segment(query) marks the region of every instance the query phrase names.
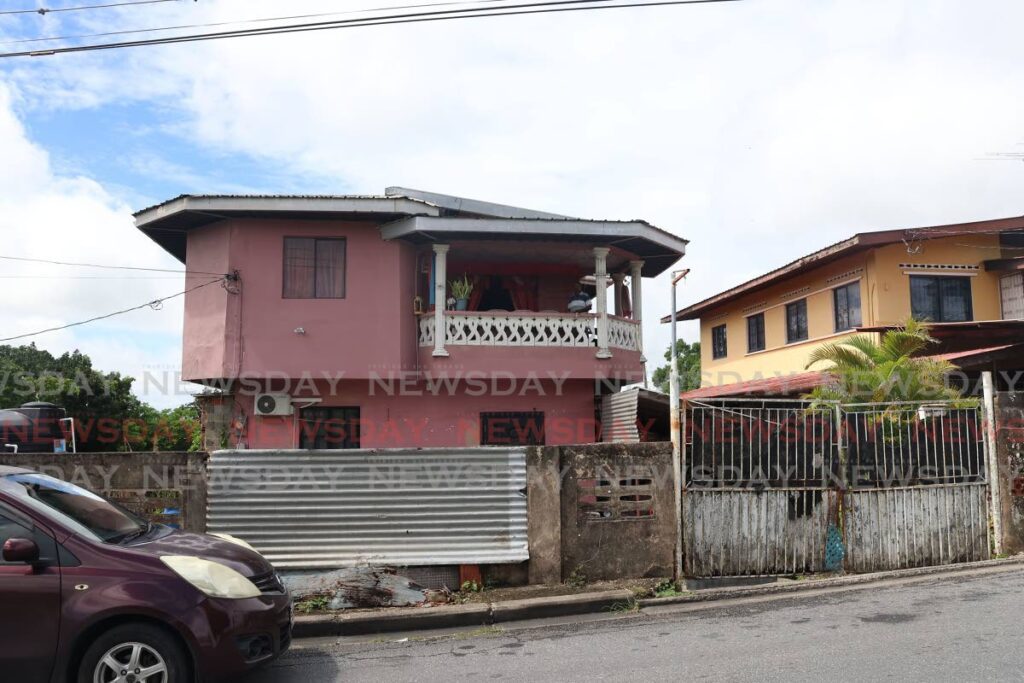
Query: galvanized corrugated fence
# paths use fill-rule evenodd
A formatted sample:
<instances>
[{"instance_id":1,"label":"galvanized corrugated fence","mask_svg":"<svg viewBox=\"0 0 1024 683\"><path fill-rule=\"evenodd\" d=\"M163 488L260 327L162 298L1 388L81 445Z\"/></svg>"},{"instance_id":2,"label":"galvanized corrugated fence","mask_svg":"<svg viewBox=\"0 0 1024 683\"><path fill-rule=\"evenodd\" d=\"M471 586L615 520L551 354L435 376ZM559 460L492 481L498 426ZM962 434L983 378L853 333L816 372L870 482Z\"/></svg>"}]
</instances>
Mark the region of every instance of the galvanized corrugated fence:
<instances>
[{"instance_id":1,"label":"galvanized corrugated fence","mask_svg":"<svg viewBox=\"0 0 1024 683\"><path fill-rule=\"evenodd\" d=\"M714 490L688 491L684 499L684 563L689 575L699 577L790 574L822 571L824 567L824 540L827 530L829 508L834 510L836 491L810 490L770 490Z\"/></svg>"},{"instance_id":2,"label":"galvanized corrugated fence","mask_svg":"<svg viewBox=\"0 0 1024 683\"><path fill-rule=\"evenodd\" d=\"M989 555L986 461L979 408L952 404L874 404L815 407L805 403L727 399L720 402L693 402L684 414L684 463L683 524L684 563L688 574L699 577L798 573L843 567L855 571L871 571L987 559ZM833 551L833 562L825 562L828 547Z\"/></svg>"},{"instance_id":3,"label":"galvanized corrugated fence","mask_svg":"<svg viewBox=\"0 0 1024 683\"><path fill-rule=\"evenodd\" d=\"M990 547L988 535L987 484L977 484L928 486L849 492L844 499L845 536L847 548L846 569L853 571L871 571L936 565L990 559Z\"/></svg>"},{"instance_id":4,"label":"galvanized corrugated fence","mask_svg":"<svg viewBox=\"0 0 1024 683\"><path fill-rule=\"evenodd\" d=\"M209 460L210 479L208 531L230 534L247 541L280 568L326 568L372 564L401 566L521 562L528 559L525 448L454 448L413 450L251 450L214 452Z\"/></svg>"}]
</instances>

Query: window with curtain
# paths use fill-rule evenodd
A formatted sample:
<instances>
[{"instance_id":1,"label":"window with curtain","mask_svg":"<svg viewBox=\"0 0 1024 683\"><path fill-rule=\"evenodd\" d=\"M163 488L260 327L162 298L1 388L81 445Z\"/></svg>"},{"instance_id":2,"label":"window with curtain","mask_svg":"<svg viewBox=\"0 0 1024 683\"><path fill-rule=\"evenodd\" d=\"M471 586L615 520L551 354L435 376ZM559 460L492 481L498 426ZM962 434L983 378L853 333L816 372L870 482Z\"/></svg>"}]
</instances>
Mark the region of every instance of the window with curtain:
<instances>
[{"instance_id":1,"label":"window with curtain","mask_svg":"<svg viewBox=\"0 0 1024 683\"><path fill-rule=\"evenodd\" d=\"M727 355L727 329L725 324L714 327L711 331L712 335L712 358L715 359L725 358Z\"/></svg>"},{"instance_id":2,"label":"window with curtain","mask_svg":"<svg viewBox=\"0 0 1024 683\"><path fill-rule=\"evenodd\" d=\"M765 350L765 327L764 312L752 315L747 318L748 346L748 353Z\"/></svg>"},{"instance_id":3,"label":"window with curtain","mask_svg":"<svg viewBox=\"0 0 1024 683\"><path fill-rule=\"evenodd\" d=\"M786 305L787 337L787 343L792 343L808 339L808 330L807 303L806 298Z\"/></svg>"},{"instance_id":4,"label":"window with curtain","mask_svg":"<svg viewBox=\"0 0 1024 683\"><path fill-rule=\"evenodd\" d=\"M936 322L961 322L973 320L970 277L954 276L923 276L911 275L910 279L911 301L911 312L914 318Z\"/></svg>"},{"instance_id":5,"label":"window with curtain","mask_svg":"<svg viewBox=\"0 0 1024 683\"><path fill-rule=\"evenodd\" d=\"M851 329L862 325L860 287L860 282L858 281L833 289L835 331L838 332Z\"/></svg>"},{"instance_id":6,"label":"window with curtain","mask_svg":"<svg viewBox=\"0 0 1024 683\"><path fill-rule=\"evenodd\" d=\"M346 240L342 238L311 238L285 237L284 242L284 255L283 298L307 299L312 298L345 298L346 251Z\"/></svg>"}]
</instances>

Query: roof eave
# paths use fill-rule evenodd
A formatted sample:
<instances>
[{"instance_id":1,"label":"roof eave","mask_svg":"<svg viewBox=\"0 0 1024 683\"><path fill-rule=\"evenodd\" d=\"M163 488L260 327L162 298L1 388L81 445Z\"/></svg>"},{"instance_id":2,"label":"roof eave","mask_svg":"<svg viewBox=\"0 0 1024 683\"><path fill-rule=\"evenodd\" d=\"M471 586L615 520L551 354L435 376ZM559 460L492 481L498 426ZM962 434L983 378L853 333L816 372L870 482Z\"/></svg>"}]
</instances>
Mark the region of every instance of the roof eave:
<instances>
[{"instance_id":1,"label":"roof eave","mask_svg":"<svg viewBox=\"0 0 1024 683\"><path fill-rule=\"evenodd\" d=\"M625 243L633 239L654 247L650 254L637 256L644 261L643 277L653 277L663 272L685 255L688 241L658 228L644 221L616 221L572 219L438 217L414 216L400 219L381 227L382 238L386 240L403 240L417 242L433 242L466 238L514 238L520 240L555 238L570 239L575 237L599 245L613 245L617 243L625 249L631 251Z\"/></svg>"}]
</instances>

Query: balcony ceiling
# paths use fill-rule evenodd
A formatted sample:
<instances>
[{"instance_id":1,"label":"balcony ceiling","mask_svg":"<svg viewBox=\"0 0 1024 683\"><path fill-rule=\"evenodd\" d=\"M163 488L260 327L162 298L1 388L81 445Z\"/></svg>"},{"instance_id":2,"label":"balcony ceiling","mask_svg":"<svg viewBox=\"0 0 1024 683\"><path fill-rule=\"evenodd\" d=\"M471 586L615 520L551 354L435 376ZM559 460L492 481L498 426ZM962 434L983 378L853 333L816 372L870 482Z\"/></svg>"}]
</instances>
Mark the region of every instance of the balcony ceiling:
<instances>
[{"instance_id":1,"label":"balcony ceiling","mask_svg":"<svg viewBox=\"0 0 1024 683\"><path fill-rule=\"evenodd\" d=\"M544 259L564 263L560 258L570 258L589 271L593 269L592 247L604 246L614 249L609 255L609 271L624 270L632 259L644 260L643 277L654 277L668 269L684 255L687 241L643 221L609 221L599 220L439 217L416 216L398 220L380 227L382 236L385 240L397 239L420 245L440 243L459 244L461 249L469 249L469 244L476 243L479 257L490 262L505 257L538 263ZM450 258L458 257L453 248Z\"/></svg>"}]
</instances>

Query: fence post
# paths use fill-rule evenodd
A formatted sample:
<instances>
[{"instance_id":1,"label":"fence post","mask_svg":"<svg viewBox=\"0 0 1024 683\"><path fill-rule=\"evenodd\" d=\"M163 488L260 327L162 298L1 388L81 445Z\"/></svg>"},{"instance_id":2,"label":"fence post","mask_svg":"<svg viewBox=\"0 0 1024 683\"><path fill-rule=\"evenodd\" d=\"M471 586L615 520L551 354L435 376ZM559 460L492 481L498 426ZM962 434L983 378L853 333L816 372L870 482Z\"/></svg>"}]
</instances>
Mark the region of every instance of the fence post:
<instances>
[{"instance_id":1,"label":"fence post","mask_svg":"<svg viewBox=\"0 0 1024 683\"><path fill-rule=\"evenodd\" d=\"M844 445L845 427L843 410L841 404L836 404L834 410L836 449L836 456L838 460L838 489L836 493L838 498L836 506L836 523L842 542L843 547L842 568L846 569L849 552L846 530L847 524L845 504L850 477L849 472L848 453Z\"/></svg>"},{"instance_id":2,"label":"fence post","mask_svg":"<svg viewBox=\"0 0 1024 683\"><path fill-rule=\"evenodd\" d=\"M1001 503L998 458L996 452L996 417L994 397L993 379L991 371L982 371L983 389L983 421L985 432L986 467L990 494L990 512L994 538L993 546L996 556L1003 553L1003 545Z\"/></svg>"}]
</instances>

